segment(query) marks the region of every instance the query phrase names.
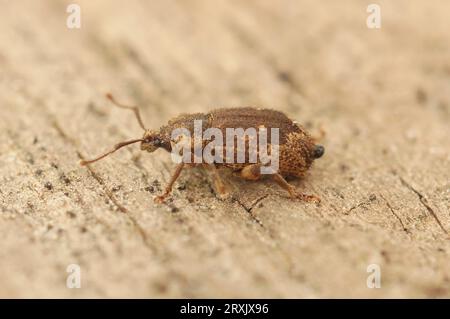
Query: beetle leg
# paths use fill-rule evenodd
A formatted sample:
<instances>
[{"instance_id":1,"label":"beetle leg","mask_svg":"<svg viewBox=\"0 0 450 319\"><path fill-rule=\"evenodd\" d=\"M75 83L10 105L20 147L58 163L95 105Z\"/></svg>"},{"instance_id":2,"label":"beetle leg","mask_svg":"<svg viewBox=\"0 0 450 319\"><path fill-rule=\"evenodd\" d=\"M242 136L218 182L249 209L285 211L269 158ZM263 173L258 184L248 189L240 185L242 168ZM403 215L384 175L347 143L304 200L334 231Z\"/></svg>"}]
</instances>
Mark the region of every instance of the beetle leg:
<instances>
[{"instance_id":1,"label":"beetle leg","mask_svg":"<svg viewBox=\"0 0 450 319\"><path fill-rule=\"evenodd\" d=\"M219 199L224 200L228 199L230 196L230 192L228 188L226 186L218 170L215 166L216 165L204 165L205 168L211 170L213 174L213 180L214 188Z\"/></svg>"},{"instance_id":2,"label":"beetle leg","mask_svg":"<svg viewBox=\"0 0 450 319\"><path fill-rule=\"evenodd\" d=\"M261 177L261 169L260 171L261 165L259 164L252 164L244 167L240 172L240 177L244 179L249 180L255 181L260 179Z\"/></svg>"},{"instance_id":3,"label":"beetle leg","mask_svg":"<svg viewBox=\"0 0 450 319\"><path fill-rule=\"evenodd\" d=\"M175 170L175 171L171 177L169 182L163 194L156 197L155 197L154 201L158 203L163 203L165 199L170 193L172 189L173 185L180 175L181 171L183 170L184 164L185 163L181 163L179 164L178 164Z\"/></svg>"},{"instance_id":4,"label":"beetle leg","mask_svg":"<svg viewBox=\"0 0 450 319\"><path fill-rule=\"evenodd\" d=\"M273 179L284 189L288 191L291 196L291 198L296 198L309 202L314 202L319 203L321 200L318 196L314 195L309 195L298 192L295 187L287 182L282 175L281 175L277 173L272 175Z\"/></svg>"}]
</instances>

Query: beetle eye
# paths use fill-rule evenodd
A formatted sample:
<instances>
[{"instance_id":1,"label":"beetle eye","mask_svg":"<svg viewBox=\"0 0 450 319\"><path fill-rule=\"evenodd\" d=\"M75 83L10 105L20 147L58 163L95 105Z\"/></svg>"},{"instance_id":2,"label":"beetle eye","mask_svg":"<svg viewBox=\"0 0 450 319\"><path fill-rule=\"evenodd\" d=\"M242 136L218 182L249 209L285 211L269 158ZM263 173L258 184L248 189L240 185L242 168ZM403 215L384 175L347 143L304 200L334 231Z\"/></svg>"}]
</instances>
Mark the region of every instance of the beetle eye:
<instances>
[{"instance_id":1,"label":"beetle eye","mask_svg":"<svg viewBox=\"0 0 450 319\"><path fill-rule=\"evenodd\" d=\"M313 150L313 155L315 159L320 158L322 156L323 156L325 150L323 146L321 145L316 145L314 151Z\"/></svg>"},{"instance_id":2,"label":"beetle eye","mask_svg":"<svg viewBox=\"0 0 450 319\"><path fill-rule=\"evenodd\" d=\"M154 138L152 142L153 145L157 146L161 146L161 140L158 138Z\"/></svg>"}]
</instances>

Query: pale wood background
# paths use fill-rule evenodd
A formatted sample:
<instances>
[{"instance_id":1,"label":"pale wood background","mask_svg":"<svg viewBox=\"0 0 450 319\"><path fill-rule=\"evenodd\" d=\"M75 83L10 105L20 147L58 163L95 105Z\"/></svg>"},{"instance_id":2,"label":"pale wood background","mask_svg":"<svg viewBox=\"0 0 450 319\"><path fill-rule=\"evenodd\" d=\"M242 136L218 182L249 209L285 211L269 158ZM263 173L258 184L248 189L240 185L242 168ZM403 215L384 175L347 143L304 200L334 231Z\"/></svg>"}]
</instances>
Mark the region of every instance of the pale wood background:
<instances>
[{"instance_id":1,"label":"pale wood background","mask_svg":"<svg viewBox=\"0 0 450 319\"><path fill-rule=\"evenodd\" d=\"M448 1L378 1L382 10L382 28L376 31L366 27L368 1L129 1L78 1L82 10L82 29L66 29L66 1L1 1L0 31L0 297L450 297L450 240L442 228L450 231L450 25ZM326 151L305 180L294 183L306 192L318 194L324 200L320 206L292 201L275 184L231 181L238 192L237 202L222 202L216 199L207 174L198 169L183 173L169 206L153 204L153 196L168 179L174 166L164 151L141 155L136 145L87 169L77 165L81 157L96 155L118 141L142 136L132 113L112 107L102 95L111 90L119 100L140 103L147 126L156 128L181 112L207 111L215 107L253 105L276 108L314 130L323 125L328 134L324 142ZM82 266L82 289L66 289L66 267L73 262ZM367 266L373 263L381 265L382 288L367 289Z\"/></svg>"}]
</instances>

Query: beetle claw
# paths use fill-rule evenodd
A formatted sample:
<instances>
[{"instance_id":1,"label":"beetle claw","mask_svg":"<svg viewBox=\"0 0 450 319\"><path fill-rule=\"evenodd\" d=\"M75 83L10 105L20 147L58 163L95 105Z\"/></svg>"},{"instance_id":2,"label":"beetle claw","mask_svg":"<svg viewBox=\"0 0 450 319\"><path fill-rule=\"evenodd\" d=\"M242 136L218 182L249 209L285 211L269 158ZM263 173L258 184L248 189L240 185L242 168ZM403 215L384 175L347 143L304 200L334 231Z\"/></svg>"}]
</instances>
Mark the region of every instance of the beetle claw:
<instances>
[{"instance_id":1,"label":"beetle claw","mask_svg":"<svg viewBox=\"0 0 450 319\"><path fill-rule=\"evenodd\" d=\"M216 196L219 200L224 201L225 201L232 198L232 194L229 192L225 192L223 193L216 193Z\"/></svg>"},{"instance_id":2,"label":"beetle claw","mask_svg":"<svg viewBox=\"0 0 450 319\"><path fill-rule=\"evenodd\" d=\"M312 202L317 203L317 204L321 202L321 198L315 195L310 195L297 192L296 192L292 194L292 198L299 199L308 202Z\"/></svg>"},{"instance_id":3,"label":"beetle claw","mask_svg":"<svg viewBox=\"0 0 450 319\"><path fill-rule=\"evenodd\" d=\"M154 202L160 204L164 203L167 196L165 195L159 195L154 198Z\"/></svg>"}]
</instances>

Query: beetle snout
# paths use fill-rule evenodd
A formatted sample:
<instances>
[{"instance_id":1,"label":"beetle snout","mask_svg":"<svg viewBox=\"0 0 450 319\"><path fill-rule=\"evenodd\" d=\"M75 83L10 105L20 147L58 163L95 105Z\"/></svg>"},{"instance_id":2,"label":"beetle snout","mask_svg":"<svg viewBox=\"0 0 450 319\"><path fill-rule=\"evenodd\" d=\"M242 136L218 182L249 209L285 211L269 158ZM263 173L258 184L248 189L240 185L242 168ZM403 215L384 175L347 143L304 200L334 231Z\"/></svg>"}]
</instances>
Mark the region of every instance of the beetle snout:
<instances>
[{"instance_id":1,"label":"beetle snout","mask_svg":"<svg viewBox=\"0 0 450 319\"><path fill-rule=\"evenodd\" d=\"M143 141L140 147L142 151L153 152L160 147L158 145L152 141Z\"/></svg>"},{"instance_id":2,"label":"beetle snout","mask_svg":"<svg viewBox=\"0 0 450 319\"><path fill-rule=\"evenodd\" d=\"M314 152L313 150L313 155L315 159L319 158L323 156L325 150L323 146L321 145L315 145Z\"/></svg>"}]
</instances>

